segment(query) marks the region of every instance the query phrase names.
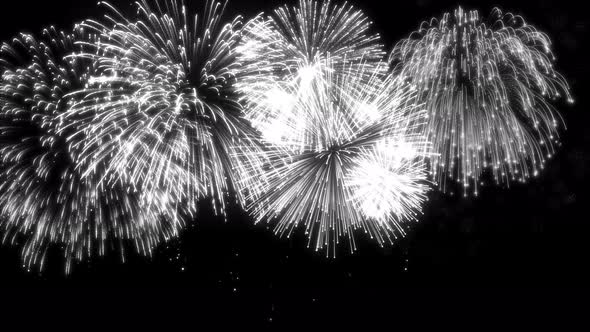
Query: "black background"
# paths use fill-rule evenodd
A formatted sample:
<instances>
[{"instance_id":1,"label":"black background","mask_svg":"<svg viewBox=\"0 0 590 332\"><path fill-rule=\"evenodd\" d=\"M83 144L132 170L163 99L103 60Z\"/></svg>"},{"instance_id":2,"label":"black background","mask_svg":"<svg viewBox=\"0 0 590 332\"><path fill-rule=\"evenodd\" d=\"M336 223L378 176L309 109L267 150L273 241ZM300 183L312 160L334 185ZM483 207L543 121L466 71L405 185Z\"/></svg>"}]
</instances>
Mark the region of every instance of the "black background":
<instances>
[{"instance_id":1,"label":"black background","mask_svg":"<svg viewBox=\"0 0 590 332\"><path fill-rule=\"evenodd\" d=\"M531 302L541 301L558 288L586 287L590 278L590 260L588 180L585 176L590 162L587 101L589 68L587 31L590 23L582 2L555 0L525 1L370 1L352 0L351 3L365 10L375 23L375 31L381 33L388 48L417 27L421 21L453 9L459 4L469 9L478 9L487 15L494 6L523 15L527 21L552 36L559 68L571 82L576 105L557 104L569 129L561 134L563 145L541 176L524 185L516 184L506 188L489 185L483 188L479 197L469 199L432 192L421 222L413 226L407 238L399 240L393 247L381 248L366 239L361 239L359 252L330 259L305 247L305 238L299 237L289 240L276 238L266 226L254 226L248 216L237 208L230 209L228 223L216 217L204 206L199 215L180 238L160 247L153 258L147 259L129 253L123 265L116 254L75 266L71 276L64 275L59 255L51 255L49 265L42 274L22 270L18 249L5 245L0 248L0 285L10 290L55 288L61 294L91 294L108 303L124 309L128 299L149 298L172 287L174 293L194 303L211 298L204 306L217 316L227 315L230 321L238 317L270 325L314 315L322 317L327 324L346 322L362 312L361 324L384 320L393 325L407 316L396 315L403 311L389 310L389 304L396 304L417 315L426 307L451 310L448 304L458 294L478 293L471 288L488 289L485 294L494 296L500 308L514 302L507 300L493 289L513 289L510 294L520 294ZM49 24L68 29L74 22L105 13L93 0L62 0L37 3L26 1L1 3L0 40L6 40L21 31L36 33ZM293 1L234 1L229 2L228 13L249 16ZM126 13L133 13L131 1L113 1ZM155 301L143 303L150 308L167 303ZM427 300L432 294L440 294L435 301ZM53 302L47 299L42 306Z\"/></svg>"}]
</instances>

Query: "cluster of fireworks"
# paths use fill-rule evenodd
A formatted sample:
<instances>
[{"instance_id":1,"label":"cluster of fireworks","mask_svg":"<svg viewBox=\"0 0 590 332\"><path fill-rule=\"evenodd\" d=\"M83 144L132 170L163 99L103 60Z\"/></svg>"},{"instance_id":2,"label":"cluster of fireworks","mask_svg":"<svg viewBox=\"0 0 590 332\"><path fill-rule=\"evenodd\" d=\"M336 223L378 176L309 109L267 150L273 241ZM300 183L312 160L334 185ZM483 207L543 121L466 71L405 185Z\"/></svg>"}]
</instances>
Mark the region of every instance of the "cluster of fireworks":
<instances>
[{"instance_id":1,"label":"cluster of fireworks","mask_svg":"<svg viewBox=\"0 0 590 332\"><path fill-rule=\"evenodd\" d=\"M489 21L461 8L424 24L387 54L378 34L371 34L371 19L351 5L312 0L301 0L295 8L286 6L248 20L224 17L225 4L209 0L193 15L181 0L139 0L136 14L130 17L104 2L109 14L98 20L86 20L67 33L48 28L39 38L24 33L3 44L0 54L0 224L4 242L22 247L25 267L43 267L49 249L55 247L63 252L68 272L73 263L114 248L123 255L127 247L148 256L158 244L178 235L187 222L197 217L199 202L208 201L223 217L229 204L238 204L248 210L256 222L274 223L276 234L288 236L300 228L309 237L309 246L333 256L342 241L354 252L357 232L383 245L405 234L408 222L418 220L432 183L446 191L447 178L473 188L488 169L498 184L535 177L557 148L560 117L550 102L563 94L571 102L567 81L554 69L549 37L528 24L520 17L494 10Z\"/></svg>"}]
</instances>

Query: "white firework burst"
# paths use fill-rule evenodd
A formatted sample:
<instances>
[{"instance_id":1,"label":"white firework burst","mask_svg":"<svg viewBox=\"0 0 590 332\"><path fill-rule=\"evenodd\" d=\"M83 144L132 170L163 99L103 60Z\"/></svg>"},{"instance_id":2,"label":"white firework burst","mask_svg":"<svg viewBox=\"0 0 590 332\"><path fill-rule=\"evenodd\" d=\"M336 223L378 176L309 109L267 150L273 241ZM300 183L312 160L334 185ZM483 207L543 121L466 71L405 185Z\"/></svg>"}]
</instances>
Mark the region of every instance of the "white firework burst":
<instances>
[{"instance_id":1,"label":"white firework burst","mask_svg":"<svg viewBox=\"0 0 590 332\"><path fill-rule=\"evenodd\" d=\"M441 20L433 19L429 22L425 22L408 38L398 43L391 55L391 59L396 65L399 75L416 87L421 102L425 103L429 113L428 132L436 155L432 160L432 173L444 191L447 177L457 179L465 188L465 195L469 192L468 187L473 186L474 194L478 193L478 182L486 169L490 169L496 182L523 181L538 174L546 162L555 152L558 141L558 130L563 122L549 101L564 95L569 102L573 102L567 82L553 67L554 58L549 37L525 22L522 17L494 9L489 20L482 18L477 11L467 11L459 8L453 12L444 14Z\"/></svg>"},{"instance_id":2,"label":"white firework burst","mask_svg":"<svg viewBox=\"0 0 590 332\"><path fill-rule=\"evenodd\" d=\"M296 109L298 104L312 102L306 98L313 98L314 86L326 83L321 81L328 77L339 81L351 72L365 76L365 82L373 82L370 76L377 74L377 70L386 71L386 67L380 65L384 52L378 35L370 33L371 22L364 13L347 4L333 5L330 1L300 0L297 7L283 6L267 17L259 16L248 22L242 32L242 37L236 51L243 75L236 86L246 106L246 116L269 142L298 149L297 142L307 119L298 115ZM329 68L325 67L329 61Z\"/></svg>"},{"instance_id":3,"label":"white firework burst","mask_svg":"<svg viewBox=\"0 0 590 332\"><path fill-rule=\"evenodd\" d=\"M216 211L225 214L227 194L233 185L241 164L234 150L258 149L256 142L250 140L252 128L242 117L242 110L233 87L238 66L232 51L238 40L242 20L238 17L226 24L222 23L225 4L208 0L201 15L190 16L184 2L175 0L154 1L152 5L146 0L137 2L139 19L129 20L112 7L115 17L107 17L107 23L87 20L83 25L86 29L100 36L100 42L84 45L95 50L78 56L93 61L100 71L91 78L87 87L74 96L79 100L64 117L74 124L69 126L85 137L81 142L82 158L93 162L86 172L92 172L99 163L107 163L109 175L104 179L106 183L127 182L133 183L137 190L143 193L147 204L151 205L155 193L162 191L177 203L184 205L189 213L194 213L197 199L210 197ZM243 153L244 159L256 154Z\"/></svg>"},{"instance_id":4,"label":"white firework burst","mask_svg":"<svg viewBox=\"0 0 590 332\"><path fill-rule=\"evenodd\" d=\"M94 254L102 255L115 244L123 255L127 242L140 253L150 255L156 244L175 236L180 225L175 208L163 192L154 199L159 203L149 207L143 205L138 194L123 183L109 188L101 184L102 167L84 177L80 172L78 161L80 151L73 147L75 140L68 132L60 132L60 115L68 110L72 104L66 94L84 86L92 65L64 56L76 50L74 43L84 37L81 32L65 33L48 28L40 40L28 34L21 34L9 43L4 43L0 52L0 221L4 244L22 245L22 253L25 267L44 269L48 249L55 247L61 249L65 258L66 273L70 272L73 262L82 260Z\"/></svg>"},{"instance_id":5,"label":"white firework burst","mask_svg":"<svg viewBox=\"0 0 590 332\"><path fill-rule=\"evenodd\" d=\"M335 255L337 245L342 237L348 238L352 250L356 249L354 231L361 229L381 244L393 241L395 237L404 234L403 224L420 212L428 189L423 158L427 152L427 145L421 132L425 114L416 107L411 90L391 76L383 77L381 68L359 66L338 78L331 76L332 71L329 63L324 63L325 77L314 82L313 88L305 99L300 99L295 107L281 112L281 116L274 119L273 127L294 129L297 149L272 144L266 152L267 163L261 167L254 164L250 170L252 177L258 179L257 185L249 187L250 210L257 222L277 222L275 230L277 234L289 236L299 227L305 228L311 246L317 250L326 249L327 255ZM306 124L298 127L296 119L300 119ZM295 89L289 94L297 94L299 90Z\"/></svg>"},{"instance_id":6,"label":"white firework burst","mask_svg":"<svg viewBox=\"0 0 590 332\"><path fill-rule=\"evenodd\" d=\"M374 148L365 152L355 161L356 165L347 176L346 182L351 188L353 193L353 201L362 212L365 218L371 219L381 223L380 227L393 227L402 234L406 233L401 226L404 221L415 219L421 210L428 190L426 168L423 157L427 155L422 151L415 149L422 148L414 142L412 144L406 143L406 132L399 131L393 134L401 137L389 137L375 144ZM409 140L414 141L414 137Z\"/></svg>"}]
</instances>

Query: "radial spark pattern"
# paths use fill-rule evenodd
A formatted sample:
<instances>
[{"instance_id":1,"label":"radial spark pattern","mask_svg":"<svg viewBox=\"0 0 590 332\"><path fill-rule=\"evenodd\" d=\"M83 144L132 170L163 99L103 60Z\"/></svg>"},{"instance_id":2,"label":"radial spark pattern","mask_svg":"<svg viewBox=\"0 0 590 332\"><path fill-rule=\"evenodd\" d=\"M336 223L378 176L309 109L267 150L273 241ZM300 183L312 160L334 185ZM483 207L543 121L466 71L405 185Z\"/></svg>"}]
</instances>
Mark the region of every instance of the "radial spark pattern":
<instances>
[{"instance_id":1,"label":"radial spark pattern","mask_svg":"<svg viewBox=\"0 0 590 332\"><path fill-rule=\"evenodd\" d=\"M333 5L330 1L300 0L298 7L283 6L267 17L259 16L247 23L243 30L237 53L243 75L238 82L237 87L246 106L247 117L269 142L279 145L289 146L295 149L302 148L294 145L300 140L299 136L304 130L305 118L299 118L297 112L292 110L297 104L312 102L307 98L313 98L315 81L325 79L327 70L331 71L329 77L340 81L351 72L365 76L365 84L372 81L370 76L375 75L377 70L385 71L387 68L379 64L384 55L379 36L370 33L371 22L362 12L347 4ZM276 126L280 123L290 128ZM326 68L329 59L330 68ZM283 117L294 117L288 120Z\"/></svg>"},{"instance_id":2,"label":"radial spark pattern","mask_svg":"<svg viewBox=\"0 0 590 332\"><path fill-rule=\"evenodd\" d=\"M124 244L128 242L139 252L149 256L155 244L175 234L178 224L174 207L168 203L166 196L157 196L158 204L150 207L142 205L138 195L125 186L106 187L100 183L101 174L100 168L84 177L80 172L79 151L72 147L75 143L67 132L60 132L60 115L72 105L67 96L69 92L83 87L88 73L92 71L92 65L63 56L75 50L74 42L81 37L79 32L68 34L50 29L45 31L42 39L38 40L27 34L21 34L10 43L3 44L0 55L0 68L2 72L0 80L0 226L2 230L4 243L18 244L24 241L23 254L25 267L43 267L48 249L54 247L62 249L65 260L66 272L70 271L71 263L97 253L102 255L110 246L117 245L124 254Z\"/></svg>"},{"instance_id":3,"label":"radial spark pattern","mask_svg":"<svg viewBox=\"0 0 590 332\"><path fill-rule=\"evenodd\" d=\"M396 64L399 74L417 88L420 100L426 104L430 118L428 129L434 152L438 153L432 164L434 176L444 190L447 177L455 178L465 186L465 193L469 192L466 187L473 186L473 191L477 194L479 181L485 169L491 169L495 182L506 183L516 180L523 181L537 174L554 152L557 145L558 129L562 122L558 114L550 104L550 100L565 94L568 101L572 101L566 81L553 67L554 58L549 37L524 21L522 17L494 10L489 21L480 17L477 11L466 11L460 8L451 13L446 13L440 21L435 19L423 23L419 29L396 46L390 58Z\"/></svg>"},{"instance_id":4,"label":"radial spark pattern","mask_svg":"<svg viewBox=\"0 0 590 332\"><path fill-rule=\"evenodd\" d=\"M328 255L334 255L341 236L349 239L352 251L356 248L353 231L362 229L381 244L392 241L397 235L404 234L403 223L419 214L427 189L423 159L427 146L420 131L424 113L415 107L411 91L400 82L390 77L382 79L381 70L373 71L373 65L358 68L339 78L330 77L332 70L325 71L326 76L314 81L311 94L292 109L294 115L283 109L284 116L275 119L277 127L288 128L295 125L299 131L296 151L280 146L272 146L267 153L268 162L261 170L256 164L250 171L260 180L258 185L249 188L250 210L258 222L277 220L276 233L289 236L297 227L303 227L310 238L309 244L318 250L325 248ZM303 119L307 125L298 128L293 119ZM296 89L288 93L299 93ZM322 65L330 69L329 64Z\"/></svg>"},{"instance_id":5,"label":"radial spark pattern","mask_svg":"<svg viewBox=\"0 0 590 332\"><path fill-rule=\"evenodd\" d=\"M110 6L115 15L104 23L89 21L84 23L85 28L101 36L102 42L84 45L95 50L80 56L96 63L100 72L92 77L80 100L64 117L77 119L73 127L86 138L82 143L83 157L97 164L107 160L109 175L105 182L130 181L142 194L150 205L155 192L163 191L193 214L197 198L211 197L216 211L225 213L227 195L242 161L232 157L235 149L256 149L256 143L249 141L251 127L242 117L242 110L234 91L233 84L238 66L232 51L238 39L241 22L239 17L227 24L222 24L224 5L214 1L207 1L201 15L190 16L184 3L175 0L153 1L153 7L146 1L140 1L138 5L139 19L129 20ZM257 154L241 153L244 158ZM94 171L95 167L89 167L88 172Z\"/></svg>"}]
</instances>

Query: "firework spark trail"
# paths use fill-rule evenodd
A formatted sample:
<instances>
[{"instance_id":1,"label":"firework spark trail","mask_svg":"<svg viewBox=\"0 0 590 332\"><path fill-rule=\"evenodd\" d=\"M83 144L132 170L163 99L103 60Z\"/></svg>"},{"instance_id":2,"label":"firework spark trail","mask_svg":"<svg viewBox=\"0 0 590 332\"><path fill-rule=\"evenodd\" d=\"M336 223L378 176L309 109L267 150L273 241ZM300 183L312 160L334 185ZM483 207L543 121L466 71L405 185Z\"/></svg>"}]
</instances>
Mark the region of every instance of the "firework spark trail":
<instances>
[{"instance_id":1,"label":"firework spark trail","mask_svg":"<svg viewBox=\"0 0 590 332\"><path fill-rule=\"evenodd\" d=\"M325 63L326 77L313 83L313 92L294 109L306 122L296 151L275 145L266 150L268 162L262 167L255 165L249 170L260 180L257 186L249 187L250 210L257 222L277 220L276 234L290 236L297 227L304 227L311 246L317 250L326 249L327 255L334 255L341 238L347 237L352 251L356 249L354 231L361 229L381 244L391 241L400 234L404 234L402 224L419 213L428 189L423 158L427 152L427 145L421 132L424 113L417 109L409 88L390 76L383 78L381 69L370 64L366 66L355 65L356 69L347 70L348 74L336 78L331 76L330 63ZM357 194L369 191L375 195L363 196ZM289 127L290 123L276 123L280 127ZM290 121L288 116L275 119Z\"/></svg>"},{"instance_id":2,"label":"firework spark trail","mask_svg":"<svg viewBox=\"0 0 590 332\"><path fill-rule=\"evenodd\" d=\"M69 92L83 87L92 66L80 61L70 59L66 60L63 56L77 50L73 43L84 36L77 30L72 33L59 32L52 28L44 31L43 39L38 40L27 34L21 34L10 43L4 43L0 52L0 68L2 72L0 80L0 226L3 233L3 242L16 245L25 240L22 252L25 267L43 269L48 248L58 247L64 251L66 273L70 273L72 262L82 260L94 254L103 255L113 244L118 246L123 257L126 243L131 243L139 253L150 255L154 246L176 234L179 223L176 216L175 207L170 205L165 195L158 195L159 204L148 208L142 205L138 194L123 186L108 188L99 184L100 169L85 177L78 171L78 152L68 140L67 133L59 133L61 113L66 112L71 103L66 96Z\"/></svg>"},{"instance_id":3,"label":"firework spark trail","mask_svg":"<svg viewBox=\"0 0 590 332\"><path fill-rule=\"evenodd\" d=\"M379 64L385 54L378 35L370 34L371 23L364 13L347 4L334 5L329 1L300 0L297 7L282 6L267 17L259 16L247 23L242 32L242 37L236 50L243 77L235 84L246 106L246 116L268 141L278 145L289 147L296 150L302 148L300 134L305 131L306 120L311 120L297 114L297 104L304 103L314 94L314 85L325 78L329 69L331 78L339 79L351 72L367 76L364 82L373 82L370 76L375 75L377 70L386 71L387 68ZM324 67L329 57L330 68ZM374 70L366 70L369 66ZM358 69L365 66L365 70ZM276 125L283 124L283 128Z\"/></svg>"},{"instance_id":4,"label":"firework spark trail","mask_svg":"<svg viewBox=\"0 0 590 332\"><path fill-rule=\"evenodd\" d=\"M202 16L189 17L184 2L173 0L153 1L154 7L146 1L137 2L139 19L129 21L112 6L114 17L106 17L107 24L89 20L84 23L85 28L101 36L101 43L85 45L95 50L79 56L96 62L101 73L92 78L79 101L64 117L78 117L75 126L79 133L88 138L82 142L83 157L98 163L108 160L109 177L106 182L128 181L134 184L150 205L153 193L163 190L175 201L186 206L189 213L195 213L197 199L211 197L215 211L225 214L227 195L243 167L237 155L247 159L257 155L260 145L253 141L254 131L243 116L233 85L240 68L232 52L240 36L241 18L237 17L229 23L222 24L224 5L215 1L207 1Z\"/></svg>"},{"instance_id":5,"label":"firework spark trail","mask_svg":"<svg viewBox=\"0 0 590 332\"><path fill-rule=\"evenodd\" d=\"M537 174L543 168L547 158L552 156L558 143L558 128L563 123L549 100L565 95L569 102L573 102L567 82L553 67L554 58L549 37L526 23L522 17L503 13L495 8L489 21L480 17L478 11L466 11L459 7L453 14L447 12L440 21L433 19L429 22L425 22L408 38L398 43L391 54L391 59L396 65L398 73L417 88L420 100L425 103L430 115L429 136L433 144L433 149L439 156L432 159L432 173L444 191L447 177L458 179L465 188L465 195L472 184L474 193L478 193L478 181L485 169L491 169L496 183L508 183L515 180L523 181Z\"/></svg>"}]
</instances>

